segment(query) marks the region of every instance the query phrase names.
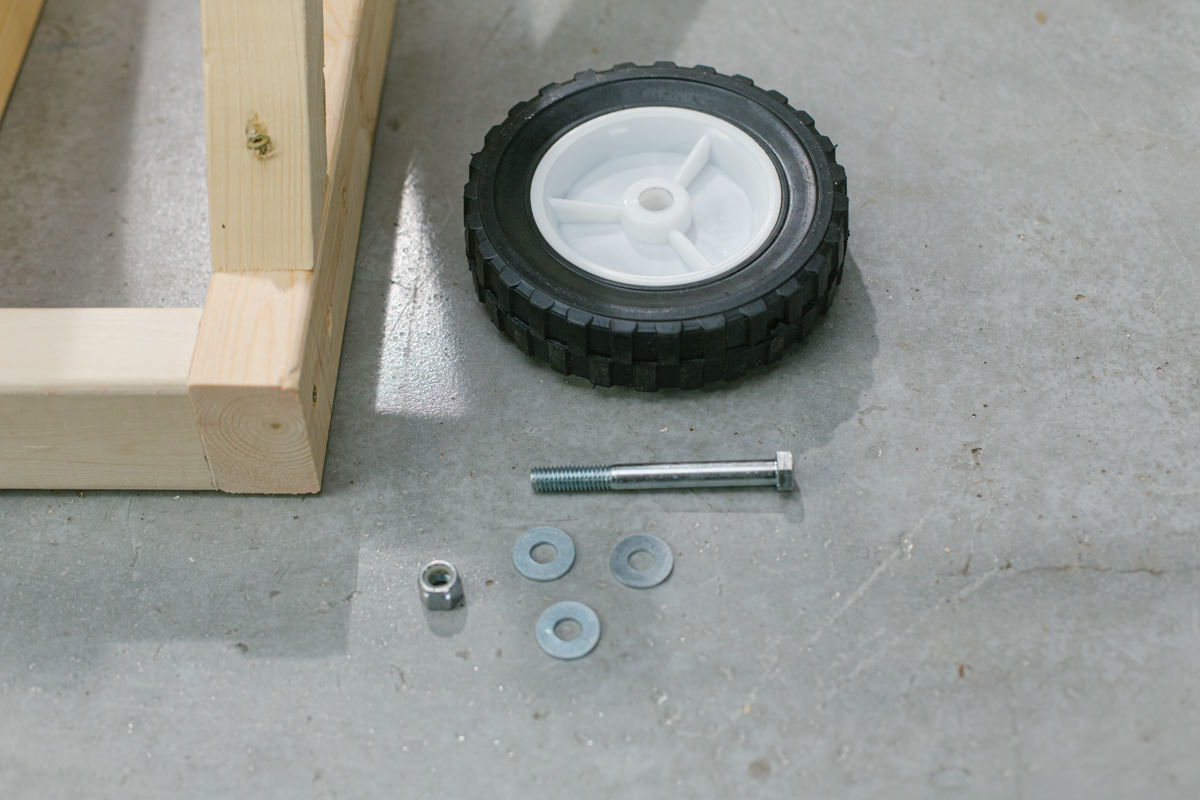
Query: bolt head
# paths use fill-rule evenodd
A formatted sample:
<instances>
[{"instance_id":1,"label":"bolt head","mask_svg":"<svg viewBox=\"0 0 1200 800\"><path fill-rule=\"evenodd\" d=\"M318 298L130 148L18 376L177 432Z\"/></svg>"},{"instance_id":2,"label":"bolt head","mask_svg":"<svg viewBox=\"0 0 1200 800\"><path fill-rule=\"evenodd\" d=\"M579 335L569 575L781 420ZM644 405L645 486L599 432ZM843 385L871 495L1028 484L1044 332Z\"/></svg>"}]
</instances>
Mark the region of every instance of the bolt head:
<instances>
[{"instance_id":1,"label":"bolt head","mask_svg":"<svg viewBox=\"0 0 1200 800\"><path fill-rule=\"evenodd\" d=\"M455 567L447 561L435 560L425 565L420 572L419 587L422 600L428 610L451 610L463 601L463 589L460 577Z\"/></svg>"},{"instance_id":2,"label":"bolt head","mask_svg":"<svg viewBox=\"0 0 1200 800\"><path fill-rule=\"evenodd\" d=\"M795 489L794 471L793 462L793 454L789 451L777 451L776 458L776 467L777 471L776 480L776 487L778 491L791 491Z\"/></svg>"}]
</instances>

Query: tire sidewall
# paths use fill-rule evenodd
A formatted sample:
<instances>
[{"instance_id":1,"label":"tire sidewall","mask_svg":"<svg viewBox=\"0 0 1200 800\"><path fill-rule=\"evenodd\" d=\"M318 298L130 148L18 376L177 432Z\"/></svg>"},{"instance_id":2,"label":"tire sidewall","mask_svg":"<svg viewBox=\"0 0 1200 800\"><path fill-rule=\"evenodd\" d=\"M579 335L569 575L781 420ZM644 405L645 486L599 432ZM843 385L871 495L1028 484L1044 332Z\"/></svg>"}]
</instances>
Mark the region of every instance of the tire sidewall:
<instances>
[{"instance_id":1,"label":"tire sidewall","mask_svg":"<svg viewBox=\"0 0 1200 800\"><path fill-rule=\"evenodd\" d=\"M478 158L478 211L482 226L503 262L530 286L566 306L592 314L634 321L672 321L693 319L727 312L766 296L818 258L818 251L833 214L831 163L806 121L781 99L738 78L671 66L654 66L580 75L569 83L552 88L514 110L506 122L494 128ZM747 132L770 156L782 182L784 206L773 234L756 254L733 270L701 283L679 287L634 287L607 282L572 265L545 241L534 222L528 194L534 171L548 149L567 131L593 118L616 110L651 105L687 108L714 115ZM815 182L815 207L810 224L806 204L810 184Z\"/></svg>"}]
</instances>

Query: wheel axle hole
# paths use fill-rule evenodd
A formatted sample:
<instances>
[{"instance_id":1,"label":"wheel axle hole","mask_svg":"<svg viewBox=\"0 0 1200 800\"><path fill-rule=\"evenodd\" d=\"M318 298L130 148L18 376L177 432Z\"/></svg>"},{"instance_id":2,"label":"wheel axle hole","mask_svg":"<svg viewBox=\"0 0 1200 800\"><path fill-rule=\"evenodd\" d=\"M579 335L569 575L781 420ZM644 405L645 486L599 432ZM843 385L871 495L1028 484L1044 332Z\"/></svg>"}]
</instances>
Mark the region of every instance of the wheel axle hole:
<instances>
[{"instance_id":1,"label":"wheel axle hole","mask_svg":"<svg viewBox=\"0 0 1200 800\"><path fill-rule=\"evenodd\" d=\"M426 571L426 581L430 586L437 587L446 586L452 582L452 573L447 569L440 567L436 567Z\"/></svg>"},{"instance_id":2,"label":"wheel axle hole","mask_svg":"<svg viewBox=\"0 0 1200 800\"><path fill-rule=\"evenodd\" d=\"M650 211L661 211L670 207L673 203L674 199L671 193L667 189L659 187L652 187L644 190L639 194L638 201L641 207Z\"/></svg>"},{"instance_id":3,"label":"wheel axle hole","mask_svg":"<svg viewBox=\"0 0 1200 800\"><path fill-rule=\"evenodd\" d=\"M558 553L557 549L551 544L542 542L534 546L529 555L535 562L543 564L551 562L557 557Z\"/></svg>"},{"instance_id":4,"label":"wheel axle hole","mask_svg":"<svg viewBox=\"0 0 1200 800\"><path fill-rule=\"evenodd\" d=\"M553 628L555 636L564 641L571 641L579 637L582 632L582 627L578 621L571 619L564 619L557 622Z\"/></svg>"},{"instance_id":5,"label":"wheel axle hole","mask_svg":"<svg viewBox=\"0 0 1200 800\"><path fill-rule=\"evenodd\" d=\"M641 571L645 571L650 569L655 565L656 560L652 554L646 550L637 550L630 554L627 559L628 563L634 570Z\"/></svg>"}]
</instances>

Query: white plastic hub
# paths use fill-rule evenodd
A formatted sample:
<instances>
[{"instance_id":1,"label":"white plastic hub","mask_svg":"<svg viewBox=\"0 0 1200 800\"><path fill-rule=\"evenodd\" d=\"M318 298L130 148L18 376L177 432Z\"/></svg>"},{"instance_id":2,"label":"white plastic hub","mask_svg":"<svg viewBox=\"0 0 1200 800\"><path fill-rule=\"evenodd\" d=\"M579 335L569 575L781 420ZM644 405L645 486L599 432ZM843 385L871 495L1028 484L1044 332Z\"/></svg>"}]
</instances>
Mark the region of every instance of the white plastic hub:
<instances>
[{"instance_id":1,"label":"white plastic hub","mask_svg":"<svg viewBox=\"0 0 1200 800\"><path fill-rule=\"evenodd\" d=\"M573 128L552 145L537 165L529 191L535 225L550 246L575 267L614 283L643 287L680 287L703 282L731 271L751 257L769 239L781 215L783 190L777 170L766 150L744 131L717 117L688 108L649 106L610 112Z\"/></svg>"}]
</instances>

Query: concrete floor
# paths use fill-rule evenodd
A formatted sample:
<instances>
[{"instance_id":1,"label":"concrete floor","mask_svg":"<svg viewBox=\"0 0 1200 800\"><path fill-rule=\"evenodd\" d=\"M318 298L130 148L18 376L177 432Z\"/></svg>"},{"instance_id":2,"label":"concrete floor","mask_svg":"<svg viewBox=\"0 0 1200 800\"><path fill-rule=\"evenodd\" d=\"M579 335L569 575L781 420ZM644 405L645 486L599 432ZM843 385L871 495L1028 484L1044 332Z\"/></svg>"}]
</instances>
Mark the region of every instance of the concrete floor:
<instances>
[{"instance_id":1,"label":"concrete floor","mask_svg":"<svg viewBox=\"0 0 1200 800\"><path fill-rule=\"evenodd\" d=\"M1197 363L1200 231L1200 5L1168 2L927 3L576 0L402 1L379 124L322 496L303 498L65 491L0 495L0 797L737 797L1195 797L1200 785L1200 548L1200 368ZM593 388L526 360L493 329L474 297L462 249L460 198L469 156L511 104L579 69L665 58L748 74L812 112L850 173L852 257L837 305L816 334L774 368L726 388L649 395ZM208 279L197 4L180 0L49 0L0 134L0 305L199 305ZM541 463L763 456L781 447L796 451L800 493L694 492L629 496L531 496L526 470ZM591 603L605 626L596 652L572 664L546 658L532 638L537 613L560 598ZM579 560L565 580L540 586L516 576L509 559L515 536L534 524L557 524L575 535ZM628 591L609 578L606 555L625 532L658 533L676 550L675 575L656 590ZM425 613L415 596L415 569L432 556L453 559L465 574L468 607L442 616Z\"/></svg>"}]
</instances>

